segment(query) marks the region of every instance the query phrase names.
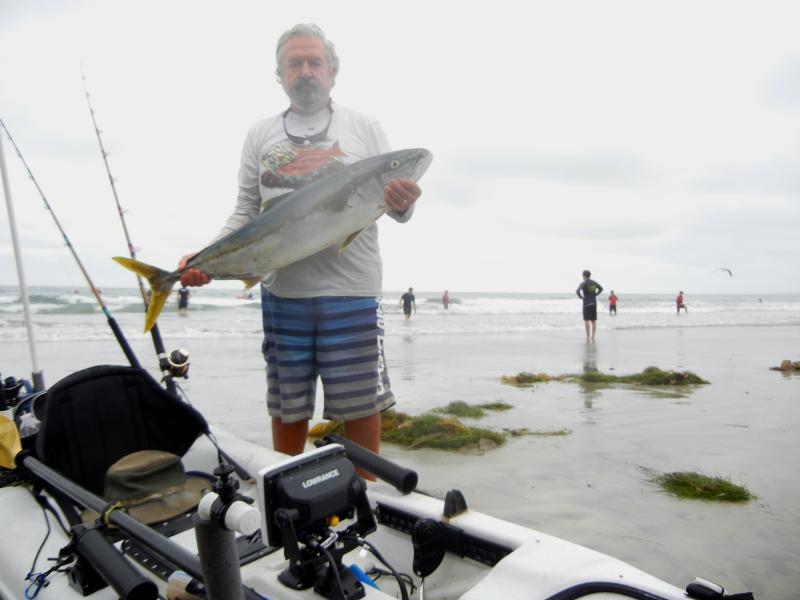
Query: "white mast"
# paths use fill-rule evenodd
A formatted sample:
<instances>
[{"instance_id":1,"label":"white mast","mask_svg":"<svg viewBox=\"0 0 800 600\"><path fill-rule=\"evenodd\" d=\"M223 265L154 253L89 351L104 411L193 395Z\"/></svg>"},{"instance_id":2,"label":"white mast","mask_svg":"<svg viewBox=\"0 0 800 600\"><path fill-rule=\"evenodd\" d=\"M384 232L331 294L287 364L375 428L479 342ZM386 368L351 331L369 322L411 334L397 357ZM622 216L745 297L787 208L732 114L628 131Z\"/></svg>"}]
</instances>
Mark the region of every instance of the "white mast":
<instances>
[{"instance_id":1,"label":"white mast","mask_svg":"<svg viewBox=\"0 0 800 600\"><path fill-rule=\"evenodd\" d=\"M45 389L43 375L39 369L35 346L31 314L20 249L7 170L4 156L2 135L0 135L0 171L2 175L3 187L6 203L17 271L26 324L33 371L32 376L34 388L37 392Z\"/></svg>"}]
</instances>

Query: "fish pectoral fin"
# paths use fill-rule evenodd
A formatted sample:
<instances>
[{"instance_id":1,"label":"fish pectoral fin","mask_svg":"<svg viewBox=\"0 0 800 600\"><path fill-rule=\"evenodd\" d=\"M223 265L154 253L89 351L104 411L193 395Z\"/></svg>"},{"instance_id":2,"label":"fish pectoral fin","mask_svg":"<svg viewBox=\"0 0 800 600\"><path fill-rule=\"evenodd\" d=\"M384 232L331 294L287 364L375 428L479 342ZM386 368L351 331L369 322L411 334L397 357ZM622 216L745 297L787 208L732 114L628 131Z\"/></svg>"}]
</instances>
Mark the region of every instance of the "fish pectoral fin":
<instances>
[{"instance_id":1,"label":"fish pectoral fin","mask_svg":"<svg viewBox=\"0 0 800 600\"><path fill-rule=\"evenodd\" d=\"M242 280L245 285L245 290L247 290L256 285L261 283L261 282L263 278L261 277L253 277L251 278L247 278Z\"/></svg>"},{"instance_id":2,"label":"fish pectoral fin","mask_svg":"<svg viewBox=\"0 0 800 600\"><path fill-rule=\"evenodd\" d=\"M362 229L348 235L345 239L340 246L339 251L341 252L345 250L358 236L363 230Z\"/></svg>"},{"instance_id":3,"label":"fish pectoral fin","mask_svg":"<svg viewBox=\"0 0 800 600\"><path fill-rule=\"evenodd\" d=\"M261 212L271 209L273 209L280 204L289 196L295 192L293 189L292 191L284 193L269 199L262 202L261 207Z\"/></svg>"}]
</instances>

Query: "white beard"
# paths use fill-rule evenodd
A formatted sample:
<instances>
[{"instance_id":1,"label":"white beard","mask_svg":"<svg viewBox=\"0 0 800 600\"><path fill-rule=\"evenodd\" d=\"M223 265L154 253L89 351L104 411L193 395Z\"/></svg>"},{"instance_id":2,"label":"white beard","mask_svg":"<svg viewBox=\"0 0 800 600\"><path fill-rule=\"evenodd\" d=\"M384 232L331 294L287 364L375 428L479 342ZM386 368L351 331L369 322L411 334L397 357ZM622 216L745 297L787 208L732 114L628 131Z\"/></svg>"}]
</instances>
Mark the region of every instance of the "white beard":
<instances>
[{"instance_id":1,"label":"white beard","mask_svg":"<svg viewBox=\"0 0 800 600\"><path fill-rule=\"evenodd\" d=\"M309 114L324 108L327 102L327 94L324 93L320 85L315 79L297 81L292 89L288 93L293 107L302 113Z\"/></svg>"}]
</instances>

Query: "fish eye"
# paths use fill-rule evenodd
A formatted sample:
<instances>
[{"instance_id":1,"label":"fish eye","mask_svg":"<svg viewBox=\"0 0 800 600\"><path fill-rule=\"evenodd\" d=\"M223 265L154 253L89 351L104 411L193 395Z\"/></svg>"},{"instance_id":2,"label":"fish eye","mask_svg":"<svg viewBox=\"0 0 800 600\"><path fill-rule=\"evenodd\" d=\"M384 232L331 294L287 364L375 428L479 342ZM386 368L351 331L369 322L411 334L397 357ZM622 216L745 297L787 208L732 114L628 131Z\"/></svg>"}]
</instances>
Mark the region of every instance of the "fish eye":
<instances>
[{"instance_id":1,"label":"fish eye","mask_svg":"<svg viewBox=\"0 0 800 600\"><path fill-rule=\"evenodd\" d=\"M392 169L396 169L400 166L400 162L397 160L393 160L390 162L390 166Z\"/></svg>"}]
</instances>

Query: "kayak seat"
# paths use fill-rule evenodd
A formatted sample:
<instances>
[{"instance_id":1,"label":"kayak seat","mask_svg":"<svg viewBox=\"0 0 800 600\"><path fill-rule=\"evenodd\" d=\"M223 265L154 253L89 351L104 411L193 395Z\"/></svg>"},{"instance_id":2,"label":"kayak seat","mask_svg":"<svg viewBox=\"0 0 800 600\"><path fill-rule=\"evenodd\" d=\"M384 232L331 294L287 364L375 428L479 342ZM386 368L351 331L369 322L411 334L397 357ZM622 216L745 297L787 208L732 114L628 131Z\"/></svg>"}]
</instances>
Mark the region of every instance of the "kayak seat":
<instances>
[{"instance_id":1,"label":"kayak seat","mask_svg":"<svg viewBox=\"0 0 800 600\"><path fill-rule=\"evenodd\" d=\"M208 432L208 425L200 413L168 392L145 370L133 367L101 365L75 372L56 383L47 391L40 418L41 425L36 438L36 454L40 460L63 475L97 495L102 495L105 475L110 466L124 456L142 450L160 450L183 456L199 435Z\"/></svg>"}]
</instances>

